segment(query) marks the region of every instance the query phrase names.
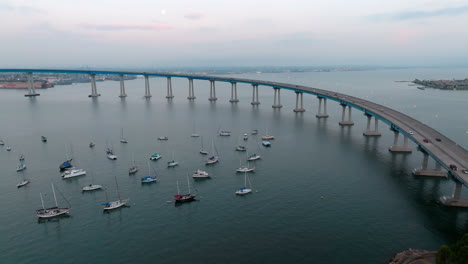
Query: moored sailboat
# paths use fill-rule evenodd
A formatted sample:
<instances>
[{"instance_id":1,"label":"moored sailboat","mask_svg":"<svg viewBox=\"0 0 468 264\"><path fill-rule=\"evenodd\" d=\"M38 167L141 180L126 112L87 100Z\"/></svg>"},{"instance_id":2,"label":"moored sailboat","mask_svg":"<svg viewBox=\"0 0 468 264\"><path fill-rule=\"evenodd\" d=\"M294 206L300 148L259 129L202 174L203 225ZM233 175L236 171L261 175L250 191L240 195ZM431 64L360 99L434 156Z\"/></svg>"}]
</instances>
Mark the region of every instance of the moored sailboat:
<instances>
[{"instance_id":1,"label":"moored sailboat","mask_svg":"<svg viewBox=\"0 0 468 264\"><path fill-rule=\"evenodd\" d=\"M252 192L250 180L248 180L247 173L245 171L245 177L244 186L240 188L240 189L235 192L236 195L244 195ZM248 181L250 186L250 188L247 188L247 179Z\"/></svg>"},{"instance_id":2,"label":"moored sailboat","mask_svg":"<svg viewBox=\"0 0 468 264\"><path fill-rule=\"evenodd\" d=\"M179 186L177 180L177 193L174 197L176 203L181 203L194 201L197 195L191 194L190 185L189 179L187 174L188 192L187 194L180 194Z\"/></svg>"},{"instance_id":3,"label":"moored sailboat","mask_svg":"<svg viewBox=\"0 0 468 264\"><path fill-rule=\"evenodd\" d=\"M128 143L128 141L126 139L125 137L124 139L123 128L121 128L121 135L120 142L123 143Z\"/></svg>"},{"instance_id":4,"label":"moored sailboat","mask_svg":"<svg viewBox=\"0 0 468 264\"><path fill-rule=\"evenodd\" d=\"M143 177L141 178L141 182L142 184L146 183L150 183L155 182L157 181L157 177L155 176L151 176L151 169L149 161L148 162L148 176Z\"/></svg>"},{"instance_id":5,"label":"moored sailboat","mask_svg":"<svg viewBox=\"0 0 468 264\"><path fill-rule=\"evenodd\" d=\"M36 210L36 214L38 218L45 219L52 218L67 214L69 213L70 209L71 208L62 208L58 207L57 199L56 198L55 189L53 183L51 183L54 199L55 203L55 207L45 208L44 203L41 192L40 195L42 207L41 209Z\"/></svg>"},{"instance_id":6,"label":"moored sailboat","mask_svg":"<svg viewBox=\"0 0 468 264\"><path fill-rule=\"evenodd\" d=\"M211 176L205 171L198 169L192 174L193 179L194 178L210 178Z\"/></svg>"},{"instance_id":7,"label":"moored sailboat","mask_svg":"<svg viewBox=\"0 0 468 264\"><path fill-rule=\"evenodd\" d=\"M119 188L116 176L114 175L116 186L118 198L118 200L109 202L107 194L107 191L105 191L107 202L103 204L104 206L103 210L105 211L109 211L120 208L124 206L128 203L129 199L121 199Z\"/></svg>"},{"instance_id":8,"label":"moored sailboat","mask_svg":"<svg viewBox=\"0 0 468 264\"><path fill-rule=\"evenodd\" d=\"M199 152L201 153L199 154L206 155L209 153L205 150L204 151L203 141L203 137L201 137L201 148Z\"/></svg>"},{"instance_id":9,"label":"moored sailboat","mask_svg":"<svg viewBox=\"0 0 468 264\"><path fill-rule=\"evenodd\" d=\"M208 165L209 165L219 162L219 159L217 155L216 156L215 146L214 148L214 143L212 140L212 156L205 161L205 164Z\"/></svg>"}]
</instances>

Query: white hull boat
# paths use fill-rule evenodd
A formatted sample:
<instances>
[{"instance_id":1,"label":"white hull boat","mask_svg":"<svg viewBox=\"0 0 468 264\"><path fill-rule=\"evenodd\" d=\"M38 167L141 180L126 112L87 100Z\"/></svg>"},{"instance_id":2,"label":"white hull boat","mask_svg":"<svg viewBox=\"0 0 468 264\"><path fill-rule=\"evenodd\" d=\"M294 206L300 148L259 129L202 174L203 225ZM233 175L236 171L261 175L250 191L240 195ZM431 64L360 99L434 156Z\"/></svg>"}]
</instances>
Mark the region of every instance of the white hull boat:
<instances>
[{"instance_id":1,"label":"white hull boat","mask_svg":"<svg viewBox=\"0 0 468 264\"><path fill-rule=\"evenodd\" d=\"M88 191L92 191L102 189L102 186L101 185L97 185L89 184L89 185L82 188L82 190L83 192Z\"/></svg>"},{"instance_id":2,"label":"white hull boat","mask_svg":"<svg viewBox=\"0 0 468 264\"><path fill-rule=\"evenodd\" d=\"M61 175L63 178L64 179L70 178L86 175L86 171L82 169L76 169L72 168L67 170Z\"/></svg>"},{"instance_id":3,"label":"white hull boat","mask_svg":"<svg viewBox=\"0 0 468 264\"><path fill-rule=\"evenodd\" d=\"M261 158L261 156L256 154L252 154L254 155L248 156L250 157L246 160L251 161L257 160Z\"/></svg>"},{"instance_id":4,"label":"white hull boat","mask_svg":"<svg viewBox=\"0 0 468 264\"><path fill-rule=\"evenodd\" d=\"M17 171L21 171L25 169L26 169L26 164L22 162L17 166L16 172Z\"/></svg>"},{"instance_id":5,"label":"white hull boat","mask_svg":"<svg viewBox=\"0 0 468 264\"><path fill-rule=\"evenodd\" d=\"M210 178L211 176L205 171L199 170L199 169L193 173L192 177L195 178Z\"/></svg>"},{"instance_id":6,"label":"white hull boat","mask_svg":"<svg viewBox=\"0 0 468 264\"><path fill-rule=\"evenodd\" d=\"M43 219L47 219L56 217L64 215L69 213L70 209L71 208L59 208L58 205L55 193L54 185L52 184L51 183L55 203L55 207L47 208L44 207L44 202L42 198L42 194L40 194L42 207L41 209L36 210L36 214L38 218Z\"/></svg>"},{"instance_id":7,"label":"white hull boat","mask_svg":"<svg viewBox=\"0 0 468 264\"><path fill-rule=\"evenodd\" d=\"M252 172L254 171L256 167L251 167L243 166L245 167L240 167L236 169L236 172Z\"/></svg>"},{"instance_id":8,"label":"white hull boat","mask_svg":"<svg viewBox=\"0 0 468 264\"><path fill-rule=\"evenodd\" d=\"M126 205L129 200L130 199L121 200L120 198L119 200L110 202L103 204L104 206L104 211L108 211L116 209Z\"/></svg>"},{"instance_id":9,"label":"white hull boat","mask_svg":"<svg viewBox=\"0 0 468 264\"><path fill-rule=\"evenodd\" d=\"M248 181L250 186L251 184L247 177L247 173L245 173L245 179L244 186L240 188L240 189L235 192L236 195L244 195L252 192L251 186L250 188L247 188L247 179Z\"/></svg>"},{"instance_id":10,"label":"white hull boat","mask_svg":"<svg viewBox=\"0 0 468 264\"><path fill-rule=\"evenodd\" d=\"M17 188L19 188L26 185L31 181L27 179L24 179L24 180L17 184Z\"/></svg>"},{"instance_id":11,"label":"white hull boat","mask_svg":"<svg viewBox=\"0 0 468 264\"><path fill-rule=\"evenodd\" d=\"M206 160L205 164L208 165L213 164L219 162L219 158L214 156Z\"/></svg>"},{"instance_id":12,"label":"white hull boat","mask_svg":"<svg viewBox=\"0 0 468 264\"><path fill-rule=\"evenodd\" d=\"M156 153L152 155L151 154L150 160L156 161L154 160L159 160L162 156Z\"/></svg>"}]
</instances>

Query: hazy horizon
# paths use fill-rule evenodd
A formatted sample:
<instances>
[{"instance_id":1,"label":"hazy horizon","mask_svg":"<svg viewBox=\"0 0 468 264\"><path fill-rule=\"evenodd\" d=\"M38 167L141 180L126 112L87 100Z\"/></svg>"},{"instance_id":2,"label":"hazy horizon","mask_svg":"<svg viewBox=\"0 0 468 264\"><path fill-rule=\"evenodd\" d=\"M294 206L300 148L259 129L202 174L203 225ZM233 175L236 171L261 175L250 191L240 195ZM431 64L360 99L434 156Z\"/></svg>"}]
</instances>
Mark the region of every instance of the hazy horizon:
<instances>
[{"instance_id":1,"label":"hazy horizon","mask_svg":"<svg viewBox=\"0 0 468 264\"><path fill-rule=\"evenodd\" d=\"M206 0L194 1L158 1L138 0L130 2L125 0L83 1L77 2L50 0L32 2L17 0L0 0L0 20L4 26L0 30L2 43L0 68L47 67L66 65L97 67L246 67L273 66L285 67L351 65L390 67L425 67L468 66L468 35L465 27L468 23L468 2L459 0L438 1L426 0L404 1L381 1L361 0L350 2L334 0L270 2L265 0L255 1L219 2Z\"/></svg>"}]
</instances>

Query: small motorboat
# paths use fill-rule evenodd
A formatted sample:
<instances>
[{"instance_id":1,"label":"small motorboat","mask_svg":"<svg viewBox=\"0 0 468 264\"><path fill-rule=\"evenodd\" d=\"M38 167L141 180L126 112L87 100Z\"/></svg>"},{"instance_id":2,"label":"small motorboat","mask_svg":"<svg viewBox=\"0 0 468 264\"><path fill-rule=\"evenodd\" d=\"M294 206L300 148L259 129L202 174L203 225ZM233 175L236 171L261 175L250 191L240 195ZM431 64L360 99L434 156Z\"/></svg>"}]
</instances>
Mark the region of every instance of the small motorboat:
<instances>
[{"instance_id":1,"label":"small motorboat","mask_svg":"<svg viewBox=\"0 0 468 264\"><path fill-rule=\"evenodd\" d=\"M203 155L207 155L208 153L208 151L202 149L202 150L199 151L199 153Z\"/></svg>"},{"instance_id":2,"label":"small motorboat","mask_svg":"<svg viewBox=\"0 0 468 264\"><path fill-rule=\"evenodd\" d=\"M16 171L21 171L25 169L26 169L26 164L24 162L20 162L20 163L17 167Z\"/></svg>"},{"instance_id":3,"label":"small motorboat","mask_svg":"<svg viewBox=\"0 0 468 264\"><path fill-rule=\"evenodd\" d=\"M274 136L270 135L266 134L268 135L262 136L262 140L273 140L274 138Z\"/></svg>"},{"instance_id":4,"label":"small motorboat","mask_svg":"<svg viewBox=\"0 0 468 264\"><path fill-rule=\"evenodd\" d=\"M213 157L208 158L205 163L207 165L213 164L219 162L219 158L215 156L211 156Z\"/></svg>"},{"instance_id":5,"label":"small motorboat","mask_svg":"<svg viewBox=\"0 0 468 264\"><path fill-rule=\"evenodd\" d=\"M43 142L47 142L47 137L43 136L41 136L41 141Z\"/></svg>"},{"instance_id":6,"label":"small motorboat","mask_svg":"<svg viewBox=\"0 0 468 264\"><path fill-rule=\"evenodd\" d=\"M199 169L195 171L192 176L194 178L210 178L211 176L205 171Z\"/></svg>"},{"instance_id":7,"label":"small motorboat","mask_svg":"<svg viewBox=\"0 0 468 264\"><path fill-rule=\"evenodd\" d=\"M108 148L106 152L107 158L111 160L116 160L117 158L118 157L114 154L112 149Z\"/></svg>"},{"instance_id":8,"label":"small motorboat","mask_svg":"<svg viewBox=\"0 0 468 264\"><path fill-rule=\"evenodd\" d=\"M95 144L94 142L90 142L89 145L90 148L92 148L96 145Z\"/></svg>"},{"instance_id":9,"label":"small motorboat","mask_svg":"<svg viewBox=\"0 0 468 264\"><path fill-rule=\"evenodd\" d=\"M247 150L245 146L239 145L238 145L235 150L238 151L246 151Z\"/></svg>"},{"instance_id":10,"label":"small motorboat","mask_svg":"<svg viewBox=\"0 0 468 264\"><path fill-rule=\"evenodd\" d=\"M9 151L11 151L12 148L9 146L7 146L6 150Z\"/></svg>"},{"instance_id":11,"label":"small motorboat","mask_svg":"<svg viewBox=\"0 0 468 264\"><path fill-rule=\"evenodd\" d=\"M88 191L92 191L102 189L102 186L100 185L96 185L90 184L82 188L82 190L83 192Z\"/></svg>"},{"instance_id":12,"label":"small motorboat","mask_svg":"<svg viewBox=\"0 0 468 264\"><path fill-rule=\"evenodd\" d=\"M229 136L232 134L230 133L232 132L223 130L219 132L219 136Z\"/></svg>"},{"instance_id":13,"label":"small motorboat","mask_svg":"<svg viewBox=\"0 0 468 264\"><path fill-rule=\"evenodd\" d=\"M145 183L149 183L156 182L157 180L157 178L152 176L146 176L141 178L141 182L142 184Z\"/></svg>"},{"instance_id":14,"label":"small motorboat","mask_svg":"<svg viewBox=\"0 0 468 264\"><path fill-rule=\"evenodd\" d=\"M170 167L174 167L179 165L179 163L173 160L168 162L167 161L167 166Z\"/></svg>"},{"instance_id":15,"label":"small motorboat","mask_svg":"<svg viewBox=\"0 0 468 264\"><path fill-rule=\"evenodd\" d=\"M253 129L255 130L252 130L251 134L254 135L258 134L258 130L257 129Z\"/></svg>"},{"instance_id":16,"label":"small motorboat","mask_svg":"<svg viewBox=\"0 0 468 264\"><path fill-rule=\"evenodd\" d=\"M159 160L162 156L157 153L155 153L151 155L149 159L152 160Z\"/></svg>"},{"instance_id":17,"label":"small motorboat","mask_svg":"<svg viewBox=\"0 0 468 264\"><path fill-rule=\"evenodd\" d=\"M200 134L194 133L193 134L192 132L191 137L200 137Z\"/></svg>"},{"instance_id":18,"label":"small motorboat","mask_svg":"<svg viewBox=\"0 0 468 264\"><path fill-rule=\"evenodd\" d=\"M17 184L17 188L19 188L28 184L30 181L29 179L24 179L24 180Z\"/></svg>"},{"instance_id":19,"label":"small motorboat","mask_svg":"<svg viewBox=\"0 0 468 264\"><path fill-rule=\"evenodd\" d=\"M262 140L262 145L266 147L270 147L271 146L271 142L266 140L264 140L263 142Z\"/></svg>"},{"instance_id":20,"label":"small motorboat","mask_svg":"<svg viewBox=\"0 0 468 264\"><path fill-rule=\"evenodd\" d=\"M254 155L250 155L247 160L250 161L257 160L261 158L261 156L256 154L252 154Z\"/></svg>"},{"instance_id":21,"label":"small motorboat","mask_svg":"<svg viewBox=\"0 0 468 264\"><path fill-rule=\"evenodd\" d=\"M129 172L130 176L131 174L135 174L138 170L138 167L136 166L131 166L133 167L129 168Z\"/></svg>"},{"instance_id":22,"label":"small motorboat","mask_svg":"<svg viewBox=\"0 0 468 264\"><path fill-rule=\"evenodd\" d=\"M246 134L243 135L243 140L246 141L248 140L248 135Z\"/></svg>"},{"instance_id":23,"label":"small motorboat","mask_svg":"<svg viewBox=\"0 0 468 264\"><path fill-rule=\"evenodd\" d=\"M0 140L0 145L3 146L5 144L3 140L1 138Z\"/></svg>"},{"instance_id":24,"label":"small motorboat","mask_svg":"<svg viewBox=\"0 0 468 264\"><path fill-rule=\"evenodd\" d=\"M168 139L168 137L166 136L161 136L163 137L159 137L156 139L163 141L167 141Z\"/></svg>"},{"instance_id":25,"label":"small motorboat","mask_svg":"<svg viewBox=\"0 0 468 264\"><path fill-rule=\"evenodd\" d=\"M24 161L25 159L24 155L22 153L21 156L19 158L20 161Z\"/></svg>"},{"instance_id":26,"label":"small motorboat","mask_svg":"<svg viewBox=\"0 0 468 264\"><path fill-rule=\"evenodd\" d=\"M86 175L87 172L85 170L81 169L76 169L72 167L68 169L61 175L63 179L71 178L81 176Z\"/></svg>"}]
</instances>

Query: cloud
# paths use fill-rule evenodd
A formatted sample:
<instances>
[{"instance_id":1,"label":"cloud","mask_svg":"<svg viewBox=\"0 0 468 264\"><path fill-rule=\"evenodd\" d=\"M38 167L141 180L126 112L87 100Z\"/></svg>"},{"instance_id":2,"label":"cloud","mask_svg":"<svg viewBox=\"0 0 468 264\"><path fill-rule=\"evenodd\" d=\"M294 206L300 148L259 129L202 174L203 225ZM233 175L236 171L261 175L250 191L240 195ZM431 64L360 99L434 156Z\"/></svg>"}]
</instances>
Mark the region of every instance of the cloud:
<instances>
[{"instance_id":1,"label":"cloud","mask_svg":"<svg viewBox=\"0 0 468 264\"><path fill-rule=\"evenodd\" d=\"M0 10L6 10L10 11L14 10L14 7L10 5L7 3L0 3Z\"/></svg>"},{"instance_id":2,"label":"cloud","mask_svg":"<svg viewBox=\"0 0 468 264\"><path fill-rule=\"evenodd\" d=\"M43 14L48 13L45 10L29 6L19 6L17 9L19 12L29 14Z\"/></svg>"},{"instance_id":3,"label":"cloud","mask_svg":"<svg viewBox=\"0 0 468 264\"><path fill-rule=\"evenodd\" d=\"M203 18L204 16L203 14L199 13L189 13L184 16L184 17L191 20L199 20Z\"/></svg>"},{"instance_id":4,"label":"cloud","mask_svg":"<svg viewBox=\"0 0 468 264\"><path fill-rule=\"evenodd\" d=\"M102 25L90 24L81 24L80 27L87 29L92 29L102 31L115 31L136 30L162 30L169 29L173 28L169 25L165 24L156 24L142 25L138 25L106 24Z\"/></svg>"},{"instance_id":5,"label":"cloud","mask_svg":"<svg viewBox=\"0 0 468 264\"><path fill-rule=\"evenodd\" d=\"M468 6L462 6L455 8L446 8L429 11L416 10L414 11L406 11L394 13L378 14L371 15L367 17L369 20L378 21L400 21L416 19L435 17L442 16L456 16L468 13Z\"/></svg>"}]
</instances>

